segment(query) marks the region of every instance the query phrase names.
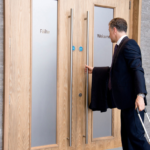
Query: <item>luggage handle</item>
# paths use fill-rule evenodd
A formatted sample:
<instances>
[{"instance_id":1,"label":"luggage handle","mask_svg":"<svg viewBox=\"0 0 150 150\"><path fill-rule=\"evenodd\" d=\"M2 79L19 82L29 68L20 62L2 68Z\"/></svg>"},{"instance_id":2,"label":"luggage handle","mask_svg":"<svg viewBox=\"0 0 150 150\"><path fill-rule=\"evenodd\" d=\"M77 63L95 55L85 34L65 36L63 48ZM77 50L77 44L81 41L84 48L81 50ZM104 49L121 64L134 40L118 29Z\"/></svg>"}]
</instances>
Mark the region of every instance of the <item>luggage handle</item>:
<instances>
[{"instance_id":1,"label":"luggage handle","mask_svg":"<svg viewBox=\"0 0 150 150\"><path fill-rule=\"evenodd\" d=\"M148 139L148 142L150 142L150 138L144 124L140 115L139 109L137 108L136 110L140 120L144 129L146 135ZM147 111L145 107L144 111L147 117L149 122L150 122L150 119L147 113Z\"/></svg>"}]
</instances>

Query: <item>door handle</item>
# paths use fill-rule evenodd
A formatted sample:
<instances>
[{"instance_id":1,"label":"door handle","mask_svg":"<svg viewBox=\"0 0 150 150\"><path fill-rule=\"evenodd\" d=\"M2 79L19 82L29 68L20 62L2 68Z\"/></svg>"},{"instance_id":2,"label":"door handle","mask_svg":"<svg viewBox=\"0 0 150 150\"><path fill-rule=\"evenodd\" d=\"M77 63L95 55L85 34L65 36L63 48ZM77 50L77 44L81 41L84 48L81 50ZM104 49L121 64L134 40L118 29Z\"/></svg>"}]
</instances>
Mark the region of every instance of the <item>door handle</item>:
<instances>
[{"instance_id":1,"label":"door handle","mask_svg":"<svg viewBox=\"0 0 150 150\"><path fill-rule=\"evenodd\" d=\"M146 129L143 121L142 120L141 116L140 115L139 109L137 108L136 110L142 125L148 140L148 142L150 142L150 138ZM150 119L147 113L147 111L145 107L144 111L147 117L149 122L150 122Z\"/></svg>"},{"instance_id":2,"label":"door handle","mask_svg":"<svg viewBox=\"0 0 150 150\"><path fill-rule=\"evenodd\" d=\"M88 76L88 71L87 69L86 80L86 122L85 133L86 131L85 138L85 143L88 144L88 85L89 87L88 83L89 75ZM87 54L86 58L87 56L86 60L86 64L89 65L89 11L87 11L87 18L84 19L87 20L87 28L86 43L86 56Z\"/></svg>"},{"instance_id":3,"label":"door handle","mask_svg":"<svg viewBox=\"0 0 150 150\"><path fill-rule=\"evenodd\" d=\"M69 142L69 146L72 146L72 69L73 71L72 64L73 60L72 53L72 47L73 43L72 45L73 37L73 9L71 9L70 12L70 17L69 15L70 21L70 133L69 137L70 135Z\"/></svg>"}]
</instances>

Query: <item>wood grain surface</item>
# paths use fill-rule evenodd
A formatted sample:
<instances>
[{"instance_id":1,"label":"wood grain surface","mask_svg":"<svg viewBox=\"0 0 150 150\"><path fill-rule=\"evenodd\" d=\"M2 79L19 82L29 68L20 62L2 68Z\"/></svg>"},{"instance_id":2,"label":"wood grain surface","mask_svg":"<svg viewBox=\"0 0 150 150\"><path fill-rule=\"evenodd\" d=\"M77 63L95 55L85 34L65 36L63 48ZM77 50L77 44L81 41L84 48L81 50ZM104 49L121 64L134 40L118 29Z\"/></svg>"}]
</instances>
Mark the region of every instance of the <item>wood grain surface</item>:
<instances>
[{"instance_id":1,"label":"wood grain surface","mask_svg":"<svg viewBox=\"0 0 150 150\"><path fill-rule=\"evenodd\" d=\"M115 108L112 112L112 136L93 139L92 127L93 117L93 112L89 109L88 116L88 144L85 144L85 93L86 74L84 73L84 69L86 62L86 20L83 19L87 17L87 11L90 11L89 24L89 65L93 67L94 33L94 6L107 7L114 8L114 17L124 17L128 23L134 18L133 14L129 12L129 0L58 0L58 41L57 58L58 58L57 69L57 143L53 145L48 145L31 148L31 115L32 101L31 97L32 91L31 92L32 58L32 16L32 0L5 0L5 6L5 60L5 108L4 112L5 116L4 121L5 126L4 131L4 150L79 150L103 150L122 146L121 145L120 132L120 111ZM70 87L70 18L68 18L71 8L73 8L73 45L77 48L73 52L73 74L72 117L72 147L69 147L69 127L70 101L69 97ZM92 76L89 74L89 102L90 104L91 90L91 86ZM83 52L79 51L79 46L83 46ZM132 25L130 25L131 30L136 19L133 19ZM134 36L135 32L134 30L131 35L128 36ZM79 93L82 93L82 97L79 97ZM139 24L140 16L137 23ZM137 5L141 5L140 1ZM134 11L138 14L138 10ZM10 105L9 102L9 96L10 98ZM139 31L138 33L138 39L139 37Z\"/></svg>"}]
</instances>

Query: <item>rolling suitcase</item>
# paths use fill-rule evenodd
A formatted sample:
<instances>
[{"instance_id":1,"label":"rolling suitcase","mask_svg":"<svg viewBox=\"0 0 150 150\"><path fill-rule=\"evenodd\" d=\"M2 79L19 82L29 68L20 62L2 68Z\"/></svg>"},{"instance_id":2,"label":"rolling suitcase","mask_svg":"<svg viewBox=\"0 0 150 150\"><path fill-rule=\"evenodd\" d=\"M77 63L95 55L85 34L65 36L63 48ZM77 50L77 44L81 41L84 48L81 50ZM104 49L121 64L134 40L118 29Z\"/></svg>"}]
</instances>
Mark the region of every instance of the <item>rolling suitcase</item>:
<instances>
[{"instance_id":1,"label":"rolling suitcase","mask_svg":"<svg viewBox=\"0 0 150 150\"><path fill-rule=\"evenodd\" d=\"M138 108L136 109L140 120L143 127L146 135L147 137L148 142L150 143L150 138L144 124L140 115L139 110ZM147 113L147 111L145 107L144 111L147 117L149 122L150 122L150 119Z\"/></svg>"}]
</instances>

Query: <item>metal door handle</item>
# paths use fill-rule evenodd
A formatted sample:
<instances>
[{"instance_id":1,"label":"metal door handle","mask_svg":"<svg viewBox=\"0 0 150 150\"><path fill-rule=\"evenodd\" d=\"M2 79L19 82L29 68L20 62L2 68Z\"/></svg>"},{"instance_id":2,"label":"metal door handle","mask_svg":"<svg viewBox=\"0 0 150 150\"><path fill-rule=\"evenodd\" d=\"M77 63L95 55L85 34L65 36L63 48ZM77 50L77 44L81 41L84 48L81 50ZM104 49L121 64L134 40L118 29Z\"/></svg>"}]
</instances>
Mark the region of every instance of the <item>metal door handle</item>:
<instances>
[{"instance_id":1,"label":"metal door handle","mask_svg":"<svg viewBox=\"0 0 150 150\"><path fill-rule=\"evenodd\" d=\"M72 47L73 43L72 45L73 37L73 9L71 9L70 12L70 17L69 15L70 21L70 64L71 62L70 67L70 135L69 142L69 146L72 146L72 72L73 68L72 70L72 64L73 60L71 59L73 59L72 54Z\"/></svg>"},{"instance_id":2,"label":"metal door handle","mask_svg":"<svg viewBox=\"0 0 150 150\"><path fill-rule=\"evenodd\" d=\"M138 108L136 109L140 120L143 127L148 140L148 142L150 142L150 138L144 124L140 115L139 109ZM150 122L150 119L147 113L146 107L144 111L147 117L149 122Z\"/></svg>"},{"instance_id":3,"label":"metal door handle","mask_svg":"<svg viewBox=\"0 0 150 150\"><path fill-rule=\"evenodd\" d=\"M87 68L86 81L86 127L85 128L86 132L85 139L86 145L88 142L88 80L89 76L88 75L88 70ZM87 18L84 19L87 20L87 31L86 46L86 50L87 48L86 53L87 55L86 64L89 65L89 11L87 11Z\"/></svg>"}]
</instances>

